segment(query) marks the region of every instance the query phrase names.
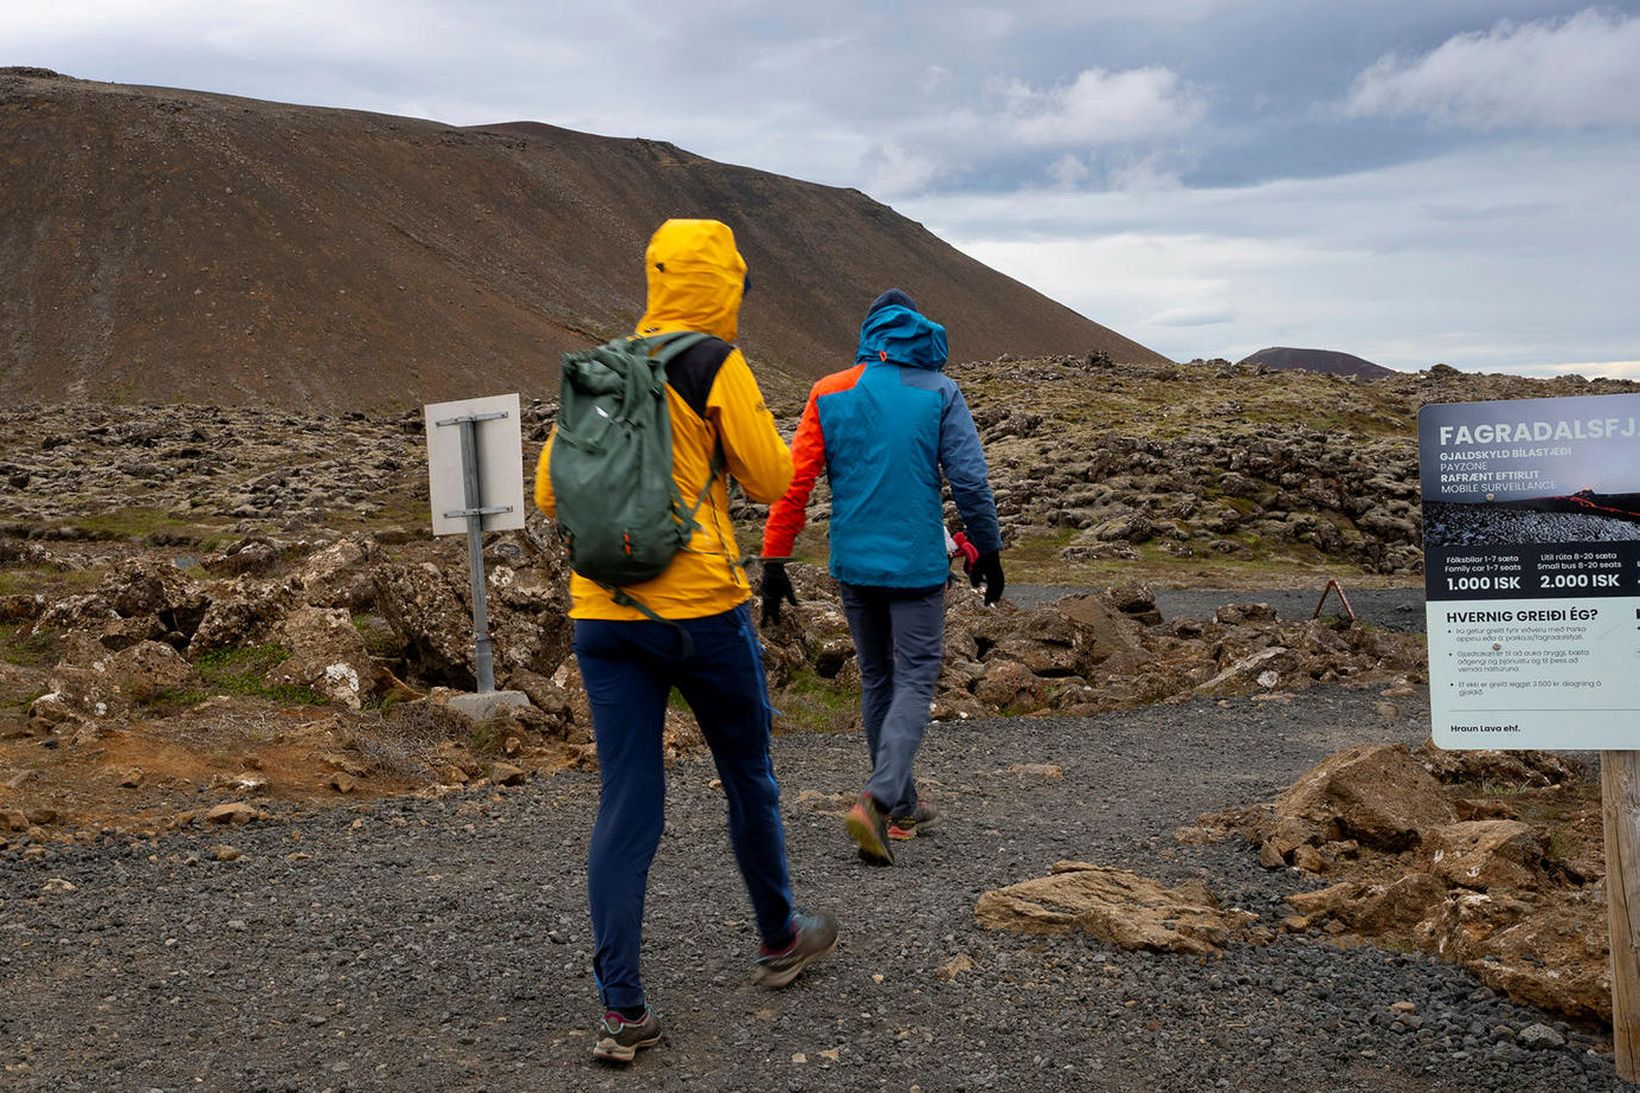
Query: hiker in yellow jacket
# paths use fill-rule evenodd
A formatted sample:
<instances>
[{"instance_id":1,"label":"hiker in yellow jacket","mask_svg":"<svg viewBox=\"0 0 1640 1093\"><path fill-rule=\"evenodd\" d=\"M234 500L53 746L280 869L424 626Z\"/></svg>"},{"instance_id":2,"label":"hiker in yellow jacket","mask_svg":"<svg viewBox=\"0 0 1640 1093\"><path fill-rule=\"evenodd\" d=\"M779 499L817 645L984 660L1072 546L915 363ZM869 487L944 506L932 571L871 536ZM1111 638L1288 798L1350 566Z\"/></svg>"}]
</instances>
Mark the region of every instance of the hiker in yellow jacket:
<instances>
[{"instance_id":1,"label":"hiker in yellow jacket","mask_svg":"<svg viewBox=\"0 0 1640 1093\"><path fill-rule=\"evenodd\" d=\"M615 601L612 591L577 574L571 579L574 648L592 709L601 779L600 807L589 847L588 890L595 943L594 970L605 1012L593 1053L605 1061L626 1062L660 1039L660 1024L644 998L638 960L647 874L663 829L664 780L661 737L668 696L675 686L691 707L714 757L728 804L730 838L756 914L761 943L753 978L764 986L783 987L836 944L836 924L829 915L804 915L793 905L778 798L769 749L771 716L759 644L746 603L751 594L731 525L726 477L719 473L698 513L693 538L659 576L623 590L664 622ZM635 332L641 336L691 330L711 335L669 361L666 393L673 441L673 477L681 498L699 498L709 481L713 451L721 444L724 465L752 499L770 503L783 495L792 477L792 459L742 355L733 345L748 275L729 228L716 220L674 220L657 229L645 254L649 305ZM551 437L537 466L535 502L548 516L556 514L550 469Z\"/></svg>"}]
</instances>

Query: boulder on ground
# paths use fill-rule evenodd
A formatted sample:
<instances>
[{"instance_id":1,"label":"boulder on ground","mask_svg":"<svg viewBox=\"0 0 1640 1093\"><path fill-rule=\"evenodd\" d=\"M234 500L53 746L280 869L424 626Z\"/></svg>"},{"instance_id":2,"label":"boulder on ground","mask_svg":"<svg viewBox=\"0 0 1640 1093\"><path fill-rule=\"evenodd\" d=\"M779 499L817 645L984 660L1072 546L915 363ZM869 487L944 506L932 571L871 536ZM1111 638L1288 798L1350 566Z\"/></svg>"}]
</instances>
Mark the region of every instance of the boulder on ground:
<instances>
[{"instance_id":1,"label":"boulder on ground","mask_svg":"<svg viewBox=\"0 0 1640 1093\"><path fill-rule=\"evenodd\" d=\"M255 644L267 636L277 624L298 602L298 596L288 581L272 581L244 576L225 586L215 586L211 601L188 646L189 656Z\"/></svg>"},{"instance_id":2,"label":"boulder on ground","mask_svg":"<svg viewBox=\"0 0 1640 1093\"><path fill-rule=\"evenodd\" d=\"M223 824L245 824L264 817L254 806L244 802L230 802L213 806L205 815L205 820L210 823Z\"/></svg>"},{"instance_id":3,"label":"boulder on ground","mask_svg":"<svg viewBox=\"0 0 1640 1093\"><path fill-rule=\"evenodd\" d=\"M307 687L353 710L360 709L364 700L376 693L383 677L370 655L363 636L352 623L349 613L344 609L303 606L293 611L279 623L275 640L292 654L269 672L269 682Z\"/></svg>"},{"instance_id":4,"label":"boulder on ground","mask_svg":"<svg viewBox=\"0 0 1640 1093\"><path fill-rule=\"evenodd\" d=\"M1271 646L1235 660L1212 677L1196 687L1196 691L1205 694L1235 693L1256 686L1270 691L1292 675L1300 665L1296 654L1284 646Z\"/></svg>"},{"instance_id":5,"label":"boulder on ground","mask_svg":"<svg viewBox=\"0 0 1640 1093\"><path fill-rule=\"evenodd\" d=\"M321 548L302 560L293 572L293 582L308 603L315 606L357 609L368 607L374 601L375 585L369 566L380 556L380 549L374 537L364 533L356 533Z\"/></svg>"},{"instance_id":6,"label":"boulder on ground","mask_svg":"<svg viewBox=\"0 0 1640 1093\"><path fill-rule=\"evenodd\" d=\"M1161 625L1163 619L1156 605L1154 590L1148 585L1141 582L1106 588L1106 598L1118 612L1147 626Z\"/></svg>"},{"instance_id":7,"label":"boulder on ground","mask_svg":"<svg viewBox=\"0 0 1640 1093\"><path fill-rule=\"evenodd\" d=\"M13 593L0 596L0 623L31 622L40 616L47 606L46 598L41 594Z\"/></svg>"},{"instance_id":8,"label":"boulder on ground","mask_svg":"<svg viewBox=\"0 0 1640 1093\"><path fill-rule=\"evenodd\" d=\"M521 669L511 673L507 680L509 688L522 692L532 704L556 724L565 725L573 721L573 708L571 698L567 691L549 678L539 673Z\"/></svg>"},{"instance_id":9,"label":"boulder on ground","mask_svg":"<svg viewBox=\"0 0 1640 1093\"><path fill-rule=\"evenodd\" d=\"M221 552L200 559L203 568L212 573L227 577L251 575L265 575L277 568L285 546L265 536L258 535L248 537L228 546Z\"/></svg>"},{"instance_id":10,"label":"boulder on ground","mask_svg":"<svg viewBox=\"0 0 1640 1093\"><path fill-rule=\"evenodd\" d=\"M140 700L168 690L178 690L197 685L198 677L193 666L169 644L153 641L141 641L113 655L108 661L108 670L119 690L130 697Z\"/></svg>"},{"instance_id":11,"label":"boulder on ground","mask_svg":"<svg viewBox=\"0 0 1640 1093\"><path fill-rule=\"evenodd\" d=\"M994 649L990 658L993 663L998 660L1014 662L1036 676L1047 678L1067 677L1077 674L1079 658L1073 645L1037 637L1022 637L1008 638Z\"/></svg>"},{"instance_id":12,"label":"boulder on ground","mask_svg":"<svg viewBox=\"0 0 1640 1093\"><path fill-rule=\"evenodd\" d=\"M415 565L383 565L373 569L375 606L403 646L415 673L430 681L470 688L475 682L473 624L466 568L445 568L428 562ZM518 569L498 561L486 574L491 633L498 672L524 669L548 675L568 656L571 630L564 596L550 566L534 564ZM514 543L517 549L500 555L509 558L526 549Z\"/></svg>"},{"instance_id":13,"label":"boulder on ground","mask_svg":"<svg viewBox=\"0 0 1640 1093\"><path fill-rule=\"evenodd\" d=\"M1425 831L1453 823L1457 818L1453 807L1434 780L1403 745L1364 745L1330 756L1304 775L1274 803L1275 817L1304 820L1324 830L1327 840L1356 839L1364 846L1393 852L1416 846Z\"/></svg>"},{"instance_id":14,"label":"boulder on ground","mask_svg":"<svg viewBox=\"0 0 1640 1093\"><path fill-rule=\"evenodd\" d=\"M80 712L63 692L51 691L34 699L29 705L28 714L31 724L36 730L41 729L53 731L61 727L72 729L80 720Z\"/></svg>"},{"instance_id":15,"label":"boulder on ground","mask_svg":"<svg viewBox=\"0 0 1640 1093\"><path fill-rule=\"evenodd\" d=\"M569 602L557 557L535 552L521 541L515 541L523 560L517 564L491 563L488 573L488 592L497 661L506 668L551 673L570 653L572 628L568 620ZM497 548L509 542L504 539Z\"/></svg>"},{"instance_id":16,"label":"boulder on ground","mask_svg":"<svg viewBox=\"0 0 1640 1093\"><path fill-rule=\"evenodd\" d=\"M1076 862L1060 862L1052 867L1051 875L983 893L976 905L975 916L981 927L1033 934L1055 934L1081 931L1122 948L1205 954L1215 952L1257 919L1249 912L1219 909L1216 899L1198 882L1173 889L1123 870Z\"/></svg>"},{"instance_id":17,"label":"boulder on ground","mask_svg":"<svg viewBox=\"0 0 1640 1093\"><path fill-rule=\"evenodd\" d=\"M119 620L120 616L109 599L100 594L92 593L68 596L53 602L35 617L29 628L30 633L50 633L99 632L106 626Z\"/></svg>"},{"instance_id":18,"label":"boulder on ground","mask_svg":"<svg viewBox=\"0 0 1640 1093\"><path fill-rule=\"evenodd\" d=\"M1077 674L1090 679L1097 675L1134 672L1147 658L1138 635L1143 626L1113 609L1104 599L1092 594L1078 594L1062 598L1052 607L1071 624L1076 636Z\"/></svg>"},{"instance_id":19,"label":"boulder on ground","mask_svg":"<svg viewBox=\"0 0 1640 1093\"><path fill-rule=\"evenodd\" d=\"M1552 752L1534 750L1506 751L1484 749L1470 750L1445 750L1426 742L1419 750L1418 757L1437 780L1443 783L1466 783L1478 786L1487 784L1520 788L1567 784L1578 776L1578 770L1573 761Z\"/></svg>"},{"instance_id":20,"label":"boulder on ground","mask_svg":"<svg viewBox=\"0 0 1640 1093\"><path fill-rule=\"evenodd\" d=\"M1025 713L1040 708L1043 698L1041 681L1025 666L1013 660L997 659L987 666L985 674L974 686L974 695L988 707L1009 715Z\"/></svg>"},{"instance_id":21,"label":"boulder on ground","mask_svg":"<svg viewBox=\"0 0 1640 1093\"><path fill-rule=\"evenodd\" d=\"M1559 913L1545 914L1531 903L1497 893L1465 893L1445 902L1417 928L1416 939L1421 948L1464 965L1487 985L1518 1001L1580 1018L1611 1020L1609 956L1603 885L1593 885L1575 894Z\"/></svg>"},{"instance_id":22,"label":"boulder on ground","mask_svg":"<svg viewBox=\"0 0 1640 1093\"><path fill-rule=\"evenodd\" d=\"M115 565L105 576L98 590L122 618L156 617L169 633L177 632L187 639L191 638L199 626L212 600L192 580L163 558L139 558Z\"/></svg>"},{"instance_id":23,"label":"boulder on ground","mask_svg":"<svg viewBox=\"0 0 1640 1093\"><path fill-rule=\"evenodd\" d=\"M378 610L393 629L418 673L431 680L446 680L470 687L473 683L472 650L472 617L458 579L430 562L413 565L386 565L375 570L375 596Z\"/></svg>"},{"instance_id":24,"label":"boulder on ground","mask_svg":"<svg viewBox=\"0 0 1640 1093\"><path fill-rule=\"evenodd\" d=\"M1313 917L1330 915L1348 927L1368 936L1375 936L1399 927L1414 927L1425 919L1448 898L1446 886L1436 878L1426 873L1412 873L1388 885L1344 882L1321 890L1297 893L1287 897L1287 902L1302 914Z\"/></svg>"},{"instance_id":25,"label":"boulder on ground","mask_svg":"<svg viewBox=\"0 0 1640 1093\"><path fill-rule=\"evenodd\" d=\"M194 668L169 644L144 640L115 653L84 633L70 635L65 644L64 655L51 673L50 692L31 705L30 715L44 725L57 726L82 718L114 718L128 715L134 703L145 702L167 691L187 688L198 682Z\"/></svg>"},{"instance_id":26,"label":"boulder on ground","mask_svg":"<svg viewBox=\"0 0 1640 1093\"><path fill-rule=\"evenodd\" d=\"M186 640L177 641L184 636L169 630L156 616L146 615L130 618L119 618L109 622L101 628L97 635L99 642L109 651L119 651L143 641L161 641L171 637L173 646L186 644Z\"/></svg>"},{"instance_id":27,"label":"boulder on ground","mask_svg":"<svg viewBox=\"0 0 1640 1093\"><path fill-rule=\"evenodd\" d=\"M1421 841L1420 854L1427 868L1450 884L1482 891L1494 888L1537 889L1544 881L1542 862L1544 851L1536 832L1527 824L1506 818L1464 821L1427 831Z\"/></svg>"},{"instance_id":28,"label":"boulder on ground","mask_svg":"<svg viewBox=\"0 0 1640 1093\"><path fill-rule=\"evenodd\" d=\"M1268 868L1278 868L1294 862L1294 853L1302 847L1312 846L1325 841L1324 834L1320 826L1300 818L1286 816L1264 822L1260 827L1263 835L1260 847L1260 862Z\"/></svg>"}]
</instances>

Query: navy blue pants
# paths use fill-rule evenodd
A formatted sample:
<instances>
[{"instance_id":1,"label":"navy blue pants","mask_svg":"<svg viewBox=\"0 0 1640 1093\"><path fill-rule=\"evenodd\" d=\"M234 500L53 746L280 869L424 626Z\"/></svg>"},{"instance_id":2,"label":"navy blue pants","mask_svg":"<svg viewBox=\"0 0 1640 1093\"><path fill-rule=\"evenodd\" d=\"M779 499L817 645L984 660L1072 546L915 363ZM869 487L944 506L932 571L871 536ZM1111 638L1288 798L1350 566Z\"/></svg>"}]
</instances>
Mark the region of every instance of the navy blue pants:
<instances>
[{"instance_id":1,"label":"navy blue pants","mask_svg":"<svg viewBox=\"0 0 1640 1093\"><path fill-rule=\"evenodd\" d=\"M844 611L856 647L862 682L862 716L873 772L864 789L895 817L911 815L919 800L911 769L929 720L930 704L943 664L944 585L921 589L873 588L838 582Z\"/></svg>"},{"instance_id":2,"label":"navy blue pants","mask_svg":"<svg viewBox=\"0 0 1640 1093\"><path fill-rule=\"evenodd\" d=\"M677 622L693 640L687 656L679 632L671 625L649 621L575 620L574 648L591 705L601 780L600 805L588 852L588 891L595 946L594 971L605 1008L643 1007L645 1000L638 970L647 875L664 827L663 723L670 691L675 686L693 711L714 759L727 802L730 841L751 900L763 944L783 949L793 938L793 909L777 785L770 756L771 712L758 641L745 604L724 614Z\"/></svg>"}]
</instances>

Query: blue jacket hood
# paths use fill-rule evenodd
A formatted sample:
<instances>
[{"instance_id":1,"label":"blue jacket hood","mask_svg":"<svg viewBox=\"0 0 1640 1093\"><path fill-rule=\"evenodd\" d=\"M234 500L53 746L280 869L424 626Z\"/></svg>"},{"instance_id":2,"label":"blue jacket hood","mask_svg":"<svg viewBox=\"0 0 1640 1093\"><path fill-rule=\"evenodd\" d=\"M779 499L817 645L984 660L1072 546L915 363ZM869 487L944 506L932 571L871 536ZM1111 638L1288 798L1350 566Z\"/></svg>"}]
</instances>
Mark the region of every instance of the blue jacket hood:
<instances>
[{"instance_id":1,"label":"blue jacket hood","mask_svg":"<svg viewBox=\"0 0 1640 1093\"><path fill-rule=\"evenodd\" d=\"M945 328L916 311L900 304L891 304L870 312L862 325L855 361L874 363L884 362L939 371L947 360L948 349Z\"/></svg>"}]
</instances>

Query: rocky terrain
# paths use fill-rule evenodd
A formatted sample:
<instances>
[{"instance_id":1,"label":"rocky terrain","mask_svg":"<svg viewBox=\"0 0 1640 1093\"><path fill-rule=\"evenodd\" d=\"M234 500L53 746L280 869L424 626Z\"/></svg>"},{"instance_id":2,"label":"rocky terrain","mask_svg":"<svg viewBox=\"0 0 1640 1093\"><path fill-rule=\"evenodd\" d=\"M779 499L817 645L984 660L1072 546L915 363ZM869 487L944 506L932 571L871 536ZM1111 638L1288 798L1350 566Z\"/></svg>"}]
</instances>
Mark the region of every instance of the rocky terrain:
<instances>
[{"instance_id":1,"label":"rocky terrain","mask_svg":"<svg viewBox=\"0 0 1640 1093\"><path fill-rule=\"evenodd\" d=\"M586 761L587 725L567 647L562 570L551 524L534 515L527 531L493 537L486 547L502 678L536 700L518 724L464 727L436 711L438 688L471 686L467 593L460 542L427 537L420 415L322 414L181 405L146 409L31 407L0 411L0 473L9 487L0 503L0 718L31 757L49 742L51 760L10 789L11 827L50 829L28 818L191 815L195 792L229 795L237 784L289 796L426 789ZM1309 620L1230 596L1162 621L1155 585L1302 586L1336 573L1352 585L1417 572L1418 509L1410 423L1421 401L1601 390L1625 385L1462 376L1445 369L1366 385L1318 375L1171 367L1110 369L1103 360L1058 359L955 364L987 442L1017 596L987 611L962 587L953 595L946 664L935 713L946 720L1051 712L1082 714L1204 695L1282 692L1345 679L1413 689L1422 682L1422 640L1395 628ZM792 728L851 727L857 671L837 601L818 567L796 566L803 604L768 634L770 675ZM536 399L526 411L526 466L545 437L556 405ZM231 747L225 729L204 768L189 742L213 721L241 727ZM823 558L826 508L823 488L800 553ZM284 776L256 775L242 759L263 762L290 766ZM691 723L679 710L673 735L687 748ZM739 518L754 527L761 510L741 501ZM1030 590L1031 580L1059 586L1051 595Z\"/></svg>"},{"instance_id":2,"label":"rocky terrain","mask_svg":"<svg viewBox=\"0 0 1640 1093\"><path fill-rule=\"evenodd\" d=\"M1119 1089L1179 1085L1516 1089L1522 1074L1579 1088L1610 1086L1600 998L1598 811L1578 767L1540 757L1470 761L1395 747L1327 756L1360 744L1413 744L1428 734L1415 591L1381 587L1417 581L1420 529L1412 421L1424 401L1629 390L1630 385L1426 373L1374 382L1213 366L1110 367L1103 359L1057 358L954 364L987 442L1016 591L989 610L960 582L949 595L946 665L935 699L930 778L959 833L909 850L930 931L903 942L871 925L842 952L842 1009L746 1005L745 1038L692 1021L703 989L737 991L688 885L662 880L658 900L692 958L663 973L681 1040L710 1046L663 1055L656 1081L698 1082L734 1059L776 1084L893 1073L979 1088L1073 1067ZM583 1057L584 1005L522 985L585 977L578 857L596 777L587 706L569 652L563 565L550 520L485 541L498 682L525 692L531 704L475 724L444 703L473 680L464 544L428 536L420 414L319 413L178 405L150 408L29 406L0 412L0 875L15 954L0 961L43 1006L7 1024L11 1073L38 1087L261 1085L295 1072L331 1083L529 1087L528 1068ZM815 862L818 899L856 900L859 873L838 844L838 818L858 780L857 669L835 593L817 564L796 564L799 605L763 632L797 859ZM135 959L142 984L200 1029L198 1006L230 1010L262 1039L234 1060L196 1049L161 1061L125 1022L134 995L93 1018L41 976L96 979ZM679 877L716 867L718 808L691 717L670 711L666 746L689 818ZM1358 590L1365 623L1309 615L1328 574ZM502 1017L546 1004L558 1032L523 1049ZM430 937L372 926L354 902L410 906ZM520 987L475 1004L462 976L490 976L516 968ZM556 405L536 399L526 409L526 466L547 434ZM119 1036L67 1050L53 1030L89 1021ZM107 934L61 972L43 961L87 932ZM886 922L907 896L886 886L857 907ZM388 1001L435 977L437 1014ZM824 491L799 553L824 557ZM411 1051L396 1038L436 1025L451 1036ZM440 846L438 866L422 872L410 840ZM274 979L234 964L247 939ZM311 963L332 950L358 954L325 973ZM943 1050L954 1020L972 1047ZM737 518L754 527L761 510L742 499ZM1271 598L1190 588L1283 590Z\"/></svg>"},{"instance_id":3,"label":"rocky terrain","mask_svg":"<svg viewBox=\"0 0 1640 1093\"><path fill-rule=\"evenodd\" d=\"M562 569L552 524L534 514L526 531L491 537L486 550L500 683L527 692L534 704L502 725L467 726L441 706L439 688L472 686L469 611L462 542L426 536L420 415L304 414L237 408L175 406L158 408L25 409L0 413L10 440L0 470L11 489L0 509L0 703L13 751L8 823L16 832L93 829L104 821L166 826L198 820L198 805L243 796L306 797L443 788L589 762L587 714L569 651ZM947 720L1044 712L1088 713L1192 696L1284 691L1342 679L1421 681L1422 643L1414 634L1277 617L1270 607L1225 605L1163 623L1150 586L1132 578L986 611L964 588L955 594L936 715ZM803 603L766 636L771 678L792 727L845 729L853 725L857 671L836 596L817 567L796 566ZM1005 524L1029 576L1030 534L1059 534L1021 521L1064 519L1019 502L1063 494L1056 480L1034 481L1010 444L1009 415L987 421ZM1133 478L1103 472L1123 449L1113 445L1070 467L1117 511ZM534 402L526 413L530 465L550 423L554 403ZM684 749L693 738L692 723L678 710L673 736ZM1040 406L1054 413L1059 392L1044 386ZM214 724L210 762L198 755Z\"/></svg>"},{"instance_id":4,"label":"rocky terrain","mask_svg":"<svg viewBox=\"0 0 1640 1093\"><path fill-rule=\"evenodd\" d=\"M1574 1017L1611 1019L1602 826L1598 768L1546 752L1441 751L1426 743L1413 753L1401 745L1363 745L1327 758L1270 803L1213 815L1179 834L1187 840L1239 834L1258 849L1260 863L1327 884L1287 898L1295 913L1282 920L1282 930L1362 938L1456 960L1488 985L1513 999Z\"/></svg>"}]
</instances>

